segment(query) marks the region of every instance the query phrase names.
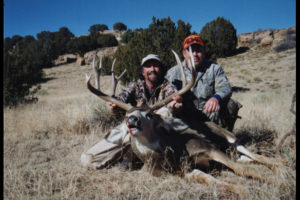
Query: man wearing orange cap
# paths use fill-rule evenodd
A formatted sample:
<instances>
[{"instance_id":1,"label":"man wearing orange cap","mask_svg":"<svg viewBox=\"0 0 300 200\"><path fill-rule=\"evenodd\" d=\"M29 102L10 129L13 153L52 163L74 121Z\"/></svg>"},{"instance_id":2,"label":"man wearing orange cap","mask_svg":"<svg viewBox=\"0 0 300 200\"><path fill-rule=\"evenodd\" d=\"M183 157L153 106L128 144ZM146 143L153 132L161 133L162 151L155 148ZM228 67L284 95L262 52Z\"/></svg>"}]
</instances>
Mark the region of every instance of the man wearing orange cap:
<instances>
[{"instance_id":1,"label":"man wearing orange cap","mask_svg":"<svg viewBox=\"0 0 300 200\"><path fill-rule=\"evenodd\" d=\"M196 78L195 85L191 88L190 92L184 95L182 118L191 125L192 122L197 123L198 120L205 121L209 120L215 122L230 131L232 131L235 122L238 117L238 111L242 106L240 103L230 98L232 93L232 89L225 73L221 66L211 61L205 59L205 54L204 43L199 35L191 35L186 37L183 43L183 48L182 53L184 57L183 66L187 82L190 81L191 77L190 70L187 62L190 58L189 47L191 47L196 69ZM179 66L176 65L170 69L165 76L167 80L175 85L179 90L182 86L182 84Z\"/></svg>"}]
</instances>

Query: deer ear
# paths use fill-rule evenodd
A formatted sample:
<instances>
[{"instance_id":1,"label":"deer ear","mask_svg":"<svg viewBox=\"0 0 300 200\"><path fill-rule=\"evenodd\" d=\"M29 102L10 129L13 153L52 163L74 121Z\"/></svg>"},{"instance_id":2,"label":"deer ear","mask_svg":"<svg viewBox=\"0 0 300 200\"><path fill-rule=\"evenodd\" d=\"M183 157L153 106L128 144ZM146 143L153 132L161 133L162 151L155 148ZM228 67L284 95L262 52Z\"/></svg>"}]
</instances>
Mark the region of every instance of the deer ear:
<instances>
[{"instance_id":1,"label":"deer ear","mask_svg":"<svg viewBox=\"0 0 300 200\"><path fill-rule=\"evenodd\" d=\"M180 132L186 130L188 127L189 126L180 119L178 118L173 118L171 119L172 123L171 121L172 129L176 131L176 132Z\"/></svg>"},{"instance_id":2,"label":"deer ear","mask_svg":"<svg viewBox=\"0 0 300 200\"><path fill-rule=\"evenodd\" d=\"M189 126L180 119L178 118L167 118L169 119L165 119L160 122L158 126L160 126L160 127L165 129L168 132L180 132L186 130L188 127Z\"/></svg>"},{"instance_id":3,"label":"deer ear","mask_svg":"<svg viewBox=\"0 0 300 200\"><path fill-rule=\"evenodd\" d=\"M188 128L188 125L184 123L181 119L173 117L173 116L170 111L167 107L163 107L159 109L154 112L161 117L160 118L164 119L156 122L157 126L155 127L159 128L163 128L167 131L170 132L174 131L179 132L183 131Z\"/></svg>"}]
</instances>

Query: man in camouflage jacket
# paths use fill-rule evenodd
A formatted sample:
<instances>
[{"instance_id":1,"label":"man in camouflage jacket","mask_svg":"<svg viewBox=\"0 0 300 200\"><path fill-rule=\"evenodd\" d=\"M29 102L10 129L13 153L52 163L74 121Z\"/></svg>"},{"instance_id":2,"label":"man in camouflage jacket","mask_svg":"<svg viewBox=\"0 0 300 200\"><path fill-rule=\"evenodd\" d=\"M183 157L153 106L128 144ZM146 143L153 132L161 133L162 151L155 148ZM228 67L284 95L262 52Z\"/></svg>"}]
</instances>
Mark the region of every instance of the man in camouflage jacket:
<instances>
[{"instance_id":1,"label":"man in camouflage jacket","mask_svg":"<svg viewBox=\"0 0 300 200\"><path fill-rule=\"evenodd\" d=\"M235 122L238 116L238 111L242 106L240 103L230 98L232 93L232 89L225 73L221 66L211 61L205 59L204 44L200 37L197 35L190 35L184 40L182 53L185 59L182 63L187 82L191 80L191 74L187 62L190 59L189 48L191 46L196 69L196 76L195 85L191 88L190 92L185 94L183 100L183 111L179 117L183 118L193 128L192 122L197 123L197 120L206 121L208 120L213 121L232 132L232 130ZM182 86L181 75L178 64L170 69L165 77L170 82L174 84L179 90Z\"/></svg>"},{"instance_id":2,"label":"man in camouflage jacket","mask_svg":"<svg viewBox=\"0 0 300 200\"><path fill-rule=\"evenodd\" d=\"M128 103L136 107L140 107L146 105L152 105L156 103L157 102L161 101L172 94L176 91L177 91L175 86L169 83L167 80L163 79L162 81L158 82L158 86L152 90L149 88L144 80L139 79L137 82L132 82L118 94L117 99L122 101L123 102ZM112 108L113 112L117 112L118 108L119 107L116 107L110 103L107 104ZM175 112L178 110L173 108L170 104L169 108L171 112ZM177 107L178 105L176 104L183 105L179 102L175 102Z\"/></svg>"}]
</instances>

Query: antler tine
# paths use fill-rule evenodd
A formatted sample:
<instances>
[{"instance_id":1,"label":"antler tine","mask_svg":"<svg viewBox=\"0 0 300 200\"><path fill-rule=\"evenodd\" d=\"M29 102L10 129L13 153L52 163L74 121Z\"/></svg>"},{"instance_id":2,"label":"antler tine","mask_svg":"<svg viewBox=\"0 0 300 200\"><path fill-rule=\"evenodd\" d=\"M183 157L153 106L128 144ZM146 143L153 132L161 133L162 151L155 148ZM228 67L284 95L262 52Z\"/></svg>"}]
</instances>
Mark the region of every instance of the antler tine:
<instances>
[{"instance_id":1,"label":"antler tine","mask_svg":"<svg viewBox=\"0 0 300 200\"><path fill-rule=\"evenodd\" d=\"M195 67L194 59L192 51L191 45L189 46L190 60L188 60L189 66ZM191 64L191 62L192 62L192 63Z\"/></svg>"},{"instance_id":2,"label":"antler tine","mask_svg":"<svg viewBox=\"0 0 300 200\"><path fill-rule=\"evenodd\" d=\"M194 85L195 81L195 68L194 61L191 68L191 71L192 77L190 82L184 87L178 91L169 96L165 99L162 101L158 102L149 108L152 110L156 110L167 104L173 100L173 96L174 97L178 95L182 95L190 90L190 88ZM178 65L182 68L183 68L182 63L176 59L178 63ZM178 57L177 53L173 51L172 50L173 54L174 52L175 58ZM184 76L183 73L182 76Z\"/></svg>"},{"instance_id":3,"label":"antler tine","mask_svg":"<svg viewBox=\"0 0 300 200\"><path fill-rule=\"evenodd\" d=\"M179 57L173 49L172 52L173 53L178 64L180 68L182 79L182 87L185 87L186 85L186 78L182 64Z\"/></svg>"},{"instance_id":4,"label":"antler tine","mask_svg":"<svg viewBox=\"0 0 300 200\"><path fill-rule=\"evenodd\" d=\"M100 77L102 65L102 57L101 57L99 65L99 66L98 70L95 65L96 59L96 53L93 58L93 62L92 65L95 76L95 85L97 89L100 89Z\"/></svg>"},{"instance_id":5,"label":"antler tine","mask_svg":"<svg viewBox=\"0 0 300 200\"><path fill-rule=\"evenodd\" d=\"M121 73L122 74L118 76L117 80L121 80L119 79L126 73L127 69L126 69Z\"/></svg>"},{"instance_id":6,"label":"antler tine","mask_svg":"<svg viewBox=\"0 0 300 200\"><path fill-rule=\"evenodd\" d=\"M99 69L96 69L95 64L95 57L97 56L94 56L93 63L93 68L96 78L95 76L95 81L98 89L97 89L91 85L90 81L91 77L91 74L89 75L86 74L86 83L88 88L92 93L96 95L102 99L107 102L111 102L115 104L119 107L127 111L133 107L116 99L103 93L100 89L99 78L101 73L102 63L102 56L101 58L99 66L100 66Z\"/></svg>"},{"instance_id":7,"label":"antler tine","mask_svg":"<svg viewBox=\"0 0 300 200\"><path fill-rule=\"evenodd\" d=\"M112 89L112 96L115 96L115 93L118 82L123 75L124 75L127 70L126 69L122 72L120 76L118 77L115 76L114 67L114 63L115 65L116 57L113 61L111 70L112 74L112 80L113 84Z\"/></svg>"},{"instance_id":8,"label":"antler tine","mask_svg":"<svg viewBox=\"0 0 300 200\"><path fill-rule=\"evenodd\" d=\"M102 69L102 57L101 55L99 65L99 69Z\"/></svg>"},{"instance_id":9,"label":"antler tine","mask_svg":"<svg viewBox=\"0 0 300 200\"><path fill-rule=\"evenodd\" d=\"M114 73L114 66L116 61L116 57L113 61L111 71L113 75Z\"/></svg>"}]
</instances>

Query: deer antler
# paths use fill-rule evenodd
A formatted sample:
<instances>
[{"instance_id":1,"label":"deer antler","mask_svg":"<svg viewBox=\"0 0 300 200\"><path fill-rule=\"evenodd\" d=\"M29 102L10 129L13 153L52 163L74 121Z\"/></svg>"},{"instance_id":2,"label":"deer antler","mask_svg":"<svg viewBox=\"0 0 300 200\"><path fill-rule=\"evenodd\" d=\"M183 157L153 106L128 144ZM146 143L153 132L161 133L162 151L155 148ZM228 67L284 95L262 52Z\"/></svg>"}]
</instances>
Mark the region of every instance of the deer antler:
<instances>
[{"instance_id":1,"label":"deer antler","mask_svg":"<svg viewBox=\"0 0 300 200\"><path fill-rule=\"evenodd\" d=\"M102 67L102 56L100 59L99 66L98 70L95 65L96 56L95 54L93 58L93 62L92 66L94 71L95 77L95 85L97 89L100 89L100 83L99 85L100 80L100 76Z\"/></svg>"},{"instance_id":2,"label":"deer antler","mask_svg":"<svg viewBox=\"0 0 300 200\"><path fill-rule=\"evenodd\" d=\"M192 68L192 63L194 63L194 58L192 54L192 50L190 45L189 47L189 51L191 59L188 59L187 62L189 63L187 63L190 69ZM182 76L182 87L185 87L187 83L186 78L183 67L181 66L180 65L180 69ZM177 63L181 62L178 55L176 54L174 54L176 59ZM172 52L174 53L173 49Z\"/></svg>"},{"instance_id":3,"label":"deer antler","mask_svg":"<svg viewBox=\"0 0 300 200\"><path fill-rule=\"evenodd\" d=\"M94 55L93 63L93 67L95 75L95 83L98 88L98 89L94 88L90 83L91 74L90 76L86 75L86 81L88 89L93 93L98 96L102 99L108 102L111 102L115 104L119 107L127 111L133 107L120 101L112 97L114 96L116 87L119 80L124 74L126 70L122 72L120 76L116 78L114 74L114 66L115 60L113 61L112 68L112 75L113 83L112 96L109 96L103 93L100 89L100 77L102 65L102 57L100 60L99 69L96 69L95 64L95 57ZM190 64L191 68L192 77L191 81L180 90L167 97L167 98L162 101L158 102L149 108L152 110L156 110L167 104L172 101L174 97L178 95L182 95L188 91L189 91L192 86L194 85L195 79L195 67L194 60L192 59L192 63ZM181 72L183 80L186 80L182 64L180 61L179 57L176 52L172 50L173 54L174 54L178 64L181 69ZM190 54L192 58L192 53L191 49L190 48Z\"/></svg>"},{"instance_id":4,"label":"deer antler","mask_svg":"<svg viewBox=\"0 0 300 200\"><path fill-rule=\"evenodd\" d=\"M190 88L194 85L195 79L195 66L193 58L190 70L191 68L192 77L191 81L186 85L186 84L184 84L185 86L180 90L174 93L166 98L162 101L158 102L149 108L152 110L156 110L162 107L172 101L175 96L179 95L179 96L184 94L185 93L190 90ZM182 64L179 58L179 57L176 52L172 50L172 51L175 56L177 62L181 70L182 79L186 82L185 74L184 73ZM190 54L192 58L192 53L190 49Z\"/></svg>"},{"instance_id":5,"label":"deer antler","mask_svg":"<svg viewBox=\"0 0 300 200\"><path fill-rule=\"evenodd\" d=\"M100 90L100 77L102 65L102 57L101 57L99 65L99 69L96 69L95 64L95 57L97 56L94 56L93 63L93 68L95 76L95 84L97 88L97 89L91 85L90 81L91 75L88 76L86 73L86 81L88 89L94 94L96 95L105 101L114 103L115 104L119 107L127 111L133 107L129 105L112 97L107 95ZM114 83L113 95L114 95L116 86L117 85L117 81ZM119 80L119 78L122 76L118 76L120 77L115 80ZM120 75L122 75L126 72L124 72ZM112 69L113 71L113 66Z\"/></svg>"},{"instance_id":6,"label":"deer antler","mask_svg":"<svg viewBox=\"0 0 300 200\"><path fill-rule=\"evenodd\" d=\"M120 76L118 77L115 76L114 67L114 66L116 59L114 59L112 65L111 71L112 75L112 80L113 84L112 91L112 97L116 96L115 95L115 93L118 82L123 75L125 74L126 70L126 69L122 72Z\"/></svg>"},{"instance_id":7,"label":"deer antler","mask_svg":"<svg viewBox=\"0 0 300 200\"><path fill-rule=\"evenodd\" d=\"M172 50L172 52L175 56L175 58L180 68L181 73L182 77L182 88L186 86L186 77L184 73L184 69L183 68L181 64L180 66L181 62L179 56L177 55L175 51Z\"/></svg>"}]
</instances>

